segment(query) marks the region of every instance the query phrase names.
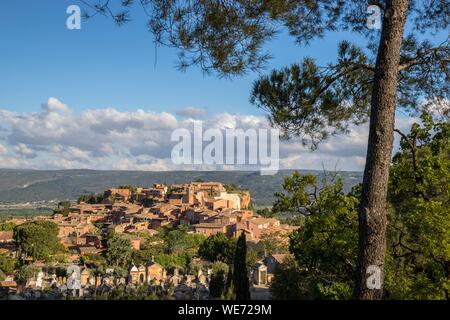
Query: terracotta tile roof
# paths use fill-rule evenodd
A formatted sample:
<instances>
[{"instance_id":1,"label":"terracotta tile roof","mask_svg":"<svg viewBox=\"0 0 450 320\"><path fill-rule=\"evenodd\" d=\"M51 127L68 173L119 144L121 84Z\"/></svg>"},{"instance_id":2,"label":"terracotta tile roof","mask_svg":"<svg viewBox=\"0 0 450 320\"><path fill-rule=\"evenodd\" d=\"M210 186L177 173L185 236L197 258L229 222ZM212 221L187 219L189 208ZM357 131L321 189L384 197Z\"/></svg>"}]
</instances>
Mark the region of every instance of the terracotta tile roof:
<instances>
[{"instance_id":1,"label":"terracotta tile roof","mask_svg":"<svg viewBox=\"0 0 450 320\"><path fill-rule=\"evenodd\" d=\"M222 228L226 226L226 224L210 223L201 223L193 225L193 227L198 228Z\"/></svg>"},{"instance_id":2,"label":"terracotta tile roof","mask_svg":"<svg viewBox=\"0 0 450 320\"><path fill-rule=\"evenodd\" d=\"M14 281L0 281L0 287L16 287L17 285L18 284Z\"/></svg>"}]
</instances>

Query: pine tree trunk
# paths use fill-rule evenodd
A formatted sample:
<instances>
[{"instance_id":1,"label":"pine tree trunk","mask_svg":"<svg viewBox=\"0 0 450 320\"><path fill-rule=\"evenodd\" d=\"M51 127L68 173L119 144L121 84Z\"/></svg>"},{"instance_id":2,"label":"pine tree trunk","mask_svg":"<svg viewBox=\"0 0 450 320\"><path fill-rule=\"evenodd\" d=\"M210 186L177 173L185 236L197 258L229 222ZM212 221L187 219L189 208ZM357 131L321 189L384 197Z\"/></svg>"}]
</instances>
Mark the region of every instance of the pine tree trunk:
<instances>
[{"instance_id":1,"label":"pine tree trunk","mask_svg":"<svg viewBox=\"0 0 450 320\"><path fill-rule=\"evenodd\" d=\"M381 35L376 64L371 105L370 124L368 144L359 217L359 247L357 277L354 295L354 299L381 299L383 294L384 269L386 246L387 212L387 192L390 162L391 162L397 90L399 60L404 28L408 10L409 0L387 0L385 8Z\"/></svg>"}]
</instances>

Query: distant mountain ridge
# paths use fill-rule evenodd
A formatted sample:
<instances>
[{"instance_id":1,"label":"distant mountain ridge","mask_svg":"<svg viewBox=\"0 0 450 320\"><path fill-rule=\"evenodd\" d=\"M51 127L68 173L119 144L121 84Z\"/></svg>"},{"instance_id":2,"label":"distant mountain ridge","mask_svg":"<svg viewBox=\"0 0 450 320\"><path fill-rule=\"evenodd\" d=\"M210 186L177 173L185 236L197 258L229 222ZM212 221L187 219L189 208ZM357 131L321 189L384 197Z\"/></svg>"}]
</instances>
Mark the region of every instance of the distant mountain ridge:
<instances>
[{"instance_id":1,"label":"distant mountain ridge","mask_svg":"<svg viewBox=\"0 0 450 320\"><path fill-rule=\"evenodd\" d=\"M150 186L156 183L165 183L169 184L180 183L185 183L201 179L205 181L217 181L226 184L235 184L250 191L254 203L259 206L270 205L273 201L273 194L282 190L283 177L291 174L296 170L280 170L275 176L261 176L259 171L163 171L159 172L137 171L107 171L85 170L59 170L51 171L4 169L0 169L0 202L14 203L39 201L62 200L76 200L80 194L101 192L105 190L119 185ZM362 181L362 172L342 172L338 174L344 178L344 187L347 192L356 184ZM298 170L304 174L311 174L321 177L325 172L310 170Z\"/></svg>"}]
</instances>

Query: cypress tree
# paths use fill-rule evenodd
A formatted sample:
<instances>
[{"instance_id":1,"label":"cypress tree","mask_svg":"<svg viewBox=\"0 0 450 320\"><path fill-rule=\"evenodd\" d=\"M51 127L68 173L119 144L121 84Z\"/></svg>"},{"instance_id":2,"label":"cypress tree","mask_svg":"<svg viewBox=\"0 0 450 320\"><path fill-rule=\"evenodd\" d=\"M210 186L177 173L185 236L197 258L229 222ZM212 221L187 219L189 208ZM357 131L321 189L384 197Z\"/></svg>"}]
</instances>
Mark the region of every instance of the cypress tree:
<instances>
[{"instance_id":1,"label":"cypress tree","mask_svg":"<svg viewBox=\"0 0 450 320\"><path fill-rule=\"evenodd\" d=\"M233 277L234 291L235 289L236 300L250 300L249 280L246 262L247 250L246 241L246 237L243 231L237 241L234 259Z\"/></svg>"},{"instance_id":2,"label":"cypress tree","mask_svg":"<svg viewBox=\"0 0 450 320\"><path fill-rule=\"evenodd\" d=\"M221 298L224 300L235 300L235 296L233 282L233 273L232 271L233 265L229 265L228 272L226 279L225 289L223 294Z\"/></svg>"},{"instance_id":3,"label":"cypress tree","mask_svg":"<svg viewBox=\"0 0 450 320\"><path fill-rule=\"evenodd\" d=\"M210 290L210 297L216 298L220 298L224 293L226 288L225 278L225 274L223 270L220 270L220 271L212 275L209 288Z\"/></svg>"}]
</instances>

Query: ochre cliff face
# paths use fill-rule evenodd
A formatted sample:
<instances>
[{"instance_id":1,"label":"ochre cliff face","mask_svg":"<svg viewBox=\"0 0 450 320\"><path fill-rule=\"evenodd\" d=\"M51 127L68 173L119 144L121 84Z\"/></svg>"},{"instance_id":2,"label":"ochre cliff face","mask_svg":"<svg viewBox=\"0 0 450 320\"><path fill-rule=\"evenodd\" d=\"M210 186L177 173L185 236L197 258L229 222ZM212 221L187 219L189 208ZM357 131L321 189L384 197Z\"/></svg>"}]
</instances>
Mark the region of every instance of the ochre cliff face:
<instances>
[{"instance_id":1,"label":"ochre cliff face","mask_svg":"<svg viewBox=\"0 0 450 320\"><path fill-rule=\"evenodd\" d=\"M250 197L250 193L247 191L245 191L240 194L241 202L241 209L249 209L251 199Z\"/></svg>"}]
</instances>

